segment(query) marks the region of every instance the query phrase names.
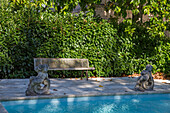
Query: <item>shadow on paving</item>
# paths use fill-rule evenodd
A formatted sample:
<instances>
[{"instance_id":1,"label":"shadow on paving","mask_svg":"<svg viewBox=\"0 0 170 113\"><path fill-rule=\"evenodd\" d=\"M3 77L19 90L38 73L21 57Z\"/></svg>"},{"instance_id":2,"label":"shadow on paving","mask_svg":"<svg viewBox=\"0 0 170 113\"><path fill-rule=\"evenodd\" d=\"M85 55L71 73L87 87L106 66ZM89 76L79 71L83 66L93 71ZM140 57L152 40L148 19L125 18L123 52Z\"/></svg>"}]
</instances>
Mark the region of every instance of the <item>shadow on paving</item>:
<instances>
[{"instance_id":1,"label":"shadow on paving","mask_svg":"<svg viewBox=\"0 0 170 113\"><path fill-rule=\"evenodd\" d=\"M170 93L170 85L165 84L161 82L155 82L155 86L153 91L146 91L144 92L134 91L134 87L136 83L136 78L129 78L127 77L123 78L119 78L115 77L117 78L103 79L98 80L94 79L89 79L89 81L84 80L68 79L59 79L51 78L51 86L50 90L51 94L50 95L30 96L25 96L25 92L28 86L29 80L30 79L1 79L0 82L0 100L8 100L27 99L48 98L70 97L79 96L89 96L108 95L128 94L135 94L154 93Z\"/></svg>"}]
</instances>

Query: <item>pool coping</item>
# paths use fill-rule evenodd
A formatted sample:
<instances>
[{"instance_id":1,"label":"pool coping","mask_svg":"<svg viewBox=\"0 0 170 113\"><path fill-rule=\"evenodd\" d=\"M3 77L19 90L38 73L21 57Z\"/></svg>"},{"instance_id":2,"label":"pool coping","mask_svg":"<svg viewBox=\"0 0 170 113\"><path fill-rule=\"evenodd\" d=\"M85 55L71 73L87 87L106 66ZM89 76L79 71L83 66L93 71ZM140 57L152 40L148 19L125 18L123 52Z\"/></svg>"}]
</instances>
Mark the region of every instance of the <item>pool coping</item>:
<instances>
[{"instance_id":1,"label":"pool coping","mask_svg":"<svg viewBox=\"0 0 170 113\"><path fill-rule=\"evenodd\" d=\"M25 100L40 99L47 99L62 98L69 98L80 97L84 97L91 96L89 97L94 96L108 96L123 95L135 95L150 94L169 94L170 92L170 91L156 91L152 90L154 91L147 91L143 92L139 91L134 92L130 92L114 93L105 93L91 94L87 94L71 95L52 95L54 94L48 95L44 95L32 96L16 97L1 98L0 101L0 102L2 101L6 101L21 100Z\"/></svg>"}]
</instances>

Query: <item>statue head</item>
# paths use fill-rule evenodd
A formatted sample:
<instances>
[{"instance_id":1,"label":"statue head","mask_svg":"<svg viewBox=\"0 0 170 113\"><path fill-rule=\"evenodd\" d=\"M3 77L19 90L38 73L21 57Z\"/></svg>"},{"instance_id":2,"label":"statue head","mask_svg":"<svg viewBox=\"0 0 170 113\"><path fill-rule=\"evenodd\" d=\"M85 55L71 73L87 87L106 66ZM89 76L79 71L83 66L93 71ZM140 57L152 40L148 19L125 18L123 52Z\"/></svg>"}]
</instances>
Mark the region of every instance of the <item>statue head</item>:
<instances>
[{"instance_id":1,"label":"statue head","mask_svg":"<svg viewBox=\"0 0 170 113\"><path fill-rule=\"evenodd\" d=\"M151 71L153 67L153 66L149 64L146 66L146 70L150 72L151 72Z\"/></svg>"},{"instance_id":2,"label":"statue head","mask_svg":"<svg viewBox=\"0 0 170 113\"><path fill-rule=\"evenodd\" d=\"M39 64L39 65L35 67L35 70L38 74L38 72L42 72L46 73L48 70L48 65L46 64Z\"/></svg>"}]
</instances>

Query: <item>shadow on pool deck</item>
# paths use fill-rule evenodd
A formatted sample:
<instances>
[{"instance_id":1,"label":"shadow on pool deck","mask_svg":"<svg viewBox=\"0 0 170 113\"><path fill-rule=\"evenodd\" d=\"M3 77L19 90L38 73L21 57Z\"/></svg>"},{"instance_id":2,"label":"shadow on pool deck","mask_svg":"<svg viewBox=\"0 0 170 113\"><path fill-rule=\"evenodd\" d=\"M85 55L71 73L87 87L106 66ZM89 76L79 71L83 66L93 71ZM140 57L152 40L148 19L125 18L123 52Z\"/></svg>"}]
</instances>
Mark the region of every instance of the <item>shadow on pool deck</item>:
<instances>
[{"instance_id":1,"label":"shadow on pool deck","mask_svg":"<svg viewBox=\"0 0 170 113\"><path fill-rule=\"evenodd\" d=\"M5 100L13 100L28 99L47 98L57 98L68 97L87 96L91 96L108 95L112 95L131 94L141 94L160 93L170 93L170 85L161 82L170 82L170 81L166 80L155 80L155 86L153 91L148 91L142 92L138 91L134 91L134 87L136 83L136 78L130 78L126 77L118 78L120 77L116 77L114 78L90 78L89 81L77 79L55 79L51 78L51 87L50 89L51 95L30 96L25 96L25 92L28 86L29 79L1 79L0 82L0 101ZM98 85L102 86L104 87L98 87L100 86Z\"/></svg>"}]
</instances>

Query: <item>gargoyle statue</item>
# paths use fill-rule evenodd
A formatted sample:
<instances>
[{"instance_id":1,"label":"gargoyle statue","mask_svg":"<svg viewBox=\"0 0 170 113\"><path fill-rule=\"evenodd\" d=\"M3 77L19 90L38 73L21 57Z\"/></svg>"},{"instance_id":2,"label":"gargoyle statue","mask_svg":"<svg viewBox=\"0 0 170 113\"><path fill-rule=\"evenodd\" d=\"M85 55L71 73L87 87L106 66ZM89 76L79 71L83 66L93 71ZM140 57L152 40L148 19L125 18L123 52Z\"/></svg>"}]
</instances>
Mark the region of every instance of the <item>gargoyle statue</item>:
<instances>
[{"instance_id":1,"label":"gargoyle statue","mask_svg":"<svg viewBox=\"0 0 170 113\"><path fill-rule=\"evenodd\" d=\"M36 76L31 76L30 78L28 87L25 93L26 93L26 96L31 96L42 95L46 95L51 93L49 92L50 86L50 80L48 78L48 72L47 74L48 69L48 65L44 64L42 65L38 65L35 69L35 71L39 74Z\"/></svg>"},{"instance_id":2,"label":"gargoyle statue","mask_svg":"<svg viewBox=\"0 0 170 113\"><path fill-rule=\"evenodd\" d=\"M153 79L151 71L153 67L151 65L147 65L145 71L144 69L141 73L141 76L139 76L136 83L135 90L143 91L148 90L153 90L154 84L154 79Z\"/></svg>"}]
</instances>

